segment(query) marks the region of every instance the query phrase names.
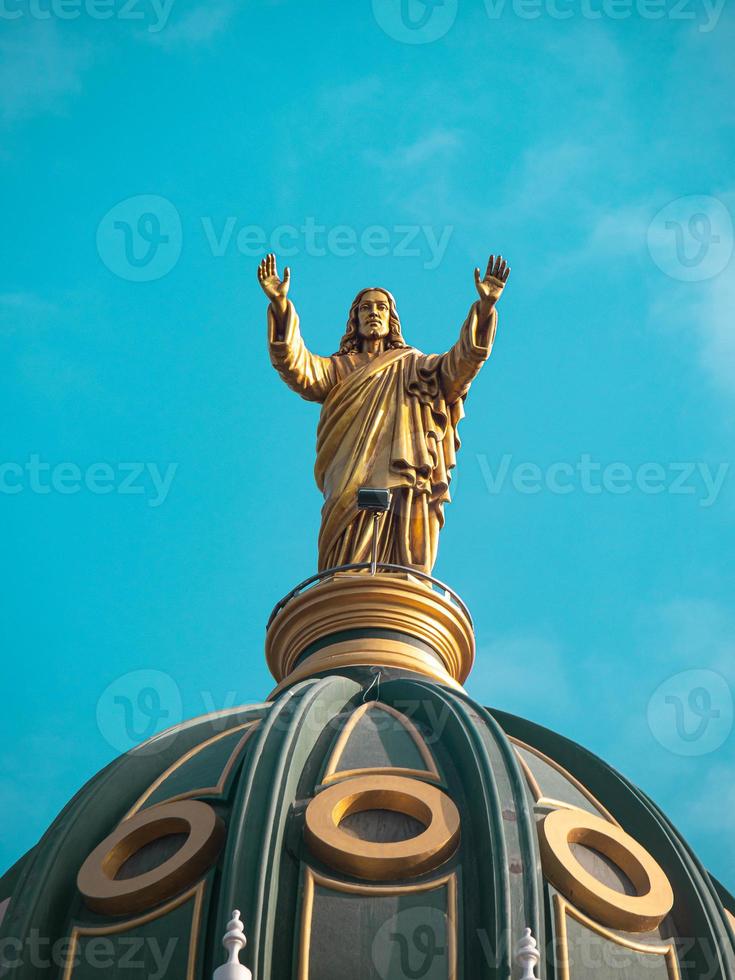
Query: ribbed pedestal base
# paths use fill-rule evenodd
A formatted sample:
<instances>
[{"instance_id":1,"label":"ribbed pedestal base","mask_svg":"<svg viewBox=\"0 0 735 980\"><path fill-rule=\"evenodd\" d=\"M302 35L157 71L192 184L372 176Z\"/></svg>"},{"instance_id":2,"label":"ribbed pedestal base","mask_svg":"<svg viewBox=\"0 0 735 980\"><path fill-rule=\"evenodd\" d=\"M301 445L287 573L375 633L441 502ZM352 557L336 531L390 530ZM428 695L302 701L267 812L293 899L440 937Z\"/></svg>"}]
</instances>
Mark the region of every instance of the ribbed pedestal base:
<instances>
[{"instance_id":1,"label":"ribbed pedestal base","mask_svg":"<svg viewBox=\"0 0 735 980\"><path fill-rule=\"evenodd\" d=\"M459 605L435 590L431 585L408 573L387 573L343 572L326 579L289 601L272 620L266 637L266 658L272 674L279 683L275 693L296 681L312 675L357 666L380 666L410 671L459 689L472 668L475 646L472 625L468 615Z\"/></svg>"}]
</instances>

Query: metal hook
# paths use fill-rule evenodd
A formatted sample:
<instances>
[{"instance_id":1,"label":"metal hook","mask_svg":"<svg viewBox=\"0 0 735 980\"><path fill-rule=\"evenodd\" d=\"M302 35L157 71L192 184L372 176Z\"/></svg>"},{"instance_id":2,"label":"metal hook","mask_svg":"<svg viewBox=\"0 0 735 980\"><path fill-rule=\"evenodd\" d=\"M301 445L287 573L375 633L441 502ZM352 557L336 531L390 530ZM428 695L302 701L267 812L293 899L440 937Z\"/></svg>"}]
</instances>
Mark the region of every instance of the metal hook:
<instances>
[{"instance_id":1,"label":"metal hook","mask_svg":"<svg viewBox=\"0 0 735 980\"><path fill-rule=\"evenodd\" d=\"M381 668L374 666L370 668L374 676L368 688L363 693L362 703L366 703L367 696L372 688L376 685L376 694L374 700L379 702L380 696L380 686Z\"/></svg>"}]
</instances>

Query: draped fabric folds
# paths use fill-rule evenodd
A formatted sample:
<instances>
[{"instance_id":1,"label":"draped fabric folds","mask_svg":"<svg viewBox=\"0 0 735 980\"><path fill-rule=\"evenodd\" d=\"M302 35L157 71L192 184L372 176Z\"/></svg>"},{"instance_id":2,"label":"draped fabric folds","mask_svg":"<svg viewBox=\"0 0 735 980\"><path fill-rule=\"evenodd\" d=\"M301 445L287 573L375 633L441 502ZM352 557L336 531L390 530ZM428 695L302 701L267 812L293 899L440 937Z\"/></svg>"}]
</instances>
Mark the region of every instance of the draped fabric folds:
<instances>
[{"instance_id":1,"label":"draped fabric folds","mask_svg":"<svg viewBox=\"0 0 735 980\"><path fill-rule=\"evenodd\" d=\"M309 353L302 340L295 311L291 303L281 336L269 310L269 344L271 361L289 386L305 398L323 403L317 434L316 482L325 497L319 540L319 570L370 559L373 529L372 516L357 510L356 499L359 487L389 488L393 491L391 511L379 522L378 561L413 566L430 573L435 563L439 532L444 522L443 505L450 500L449 486L460 443L456 428L464 414L463 403L470 384L489 354L496 327L496 314L482 334L487 342L477 342L480 335L476 305L472 307L455 346L444 355L425 355L410 346L377 353L336 354L326 358Z\"/></svg>"}]
</instances>

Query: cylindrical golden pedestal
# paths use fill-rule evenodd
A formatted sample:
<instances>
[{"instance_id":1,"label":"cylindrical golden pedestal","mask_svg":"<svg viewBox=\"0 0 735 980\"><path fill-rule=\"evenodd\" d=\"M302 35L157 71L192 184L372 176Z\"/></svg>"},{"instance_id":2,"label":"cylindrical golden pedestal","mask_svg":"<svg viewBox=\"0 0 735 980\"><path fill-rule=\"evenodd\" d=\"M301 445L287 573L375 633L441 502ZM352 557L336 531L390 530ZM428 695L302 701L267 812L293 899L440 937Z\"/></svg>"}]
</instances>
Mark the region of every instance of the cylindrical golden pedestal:
<instances>
[{"instance_id":1,"label":"cylindrical golden pedestal","mask_svg":"<svg viewBox=\"0 0 735 980\"><path fill-rule=\"evenodd\" d=\"M266 641L266 658L272 674L279 683L275 693L294 682L318 673L356 666L377 666L407 670L426 676L437 682L459 689L471 670L474 659L475 643L471 620L462 608L418 578L407 573L391 573L339 572L290 600L277 614L269 625Z\"/></svg>"}]
</instances>

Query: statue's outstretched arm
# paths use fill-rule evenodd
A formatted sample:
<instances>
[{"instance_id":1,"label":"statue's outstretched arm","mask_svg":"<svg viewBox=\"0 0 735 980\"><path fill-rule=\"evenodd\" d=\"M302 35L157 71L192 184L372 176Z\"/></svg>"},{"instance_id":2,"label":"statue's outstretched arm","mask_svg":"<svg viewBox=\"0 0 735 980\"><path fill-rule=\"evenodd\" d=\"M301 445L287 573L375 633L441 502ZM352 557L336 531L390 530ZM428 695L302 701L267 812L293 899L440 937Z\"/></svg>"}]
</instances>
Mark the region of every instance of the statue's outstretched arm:
<instances>
[{"instance_id":1,"label":"statue's outstretched arm","mask_svg":"<svg viewBox=\"0 0 735 980\"><path fill-rule=\"evenodd\" d=\"M268 310L268 343L271 362L289 387L307 400L323 402L336 381L335 369L331 359L312 354L306 347L300 333L298 316L292 303L287 298L290 281L290 269L285 267L283 281L278 277L275 255L270 254L259 264L258 275L259 283L271 301Z\"/></svg>"},{"instance_id":2,"label":"statue's outstretched arm","mask_svg":"<svg viewBox=\"0 0 735 980\"><path fill-rule=\"evenodd\" d=\"M483 278L479 269L475 268L475 282L479 298L472 306L460 332L459 340L441 359L441 378L445 399L451 404L465 395L491 351L497 327L497 312L495 308L510 273L510 268L502 257L491 256Z\"/></svg>"}]
</instances>

